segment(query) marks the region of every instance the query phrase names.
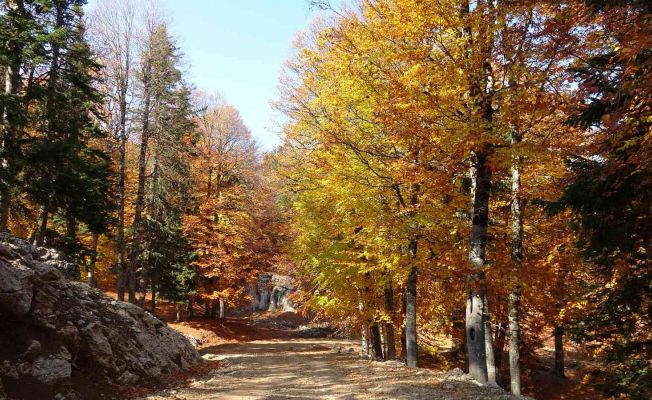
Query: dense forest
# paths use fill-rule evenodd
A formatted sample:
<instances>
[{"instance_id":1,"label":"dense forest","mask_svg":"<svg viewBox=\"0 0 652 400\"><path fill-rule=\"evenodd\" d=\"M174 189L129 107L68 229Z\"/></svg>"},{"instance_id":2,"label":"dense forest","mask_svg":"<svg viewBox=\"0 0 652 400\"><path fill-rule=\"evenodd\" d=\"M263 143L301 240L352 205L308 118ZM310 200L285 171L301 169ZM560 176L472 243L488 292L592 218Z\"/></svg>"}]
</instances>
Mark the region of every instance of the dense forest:
<instances>
[{"instance_id":1,"label":"dense forest","mask_svg":"<svg viewBox=\"0 0 652 400\"><path fill-rule=\"evenodd\" d=\"M544 341L554 340L554 374L564 377L564 344L581 344L594 364L584 382L613 397L647 399L652 386L652 4L644 0L497 1L493 0L361 0L337 9L324 0L310 3L327 15L298 37L279 82L279 98L273 105L284 116L282 143L272 151L262 152L236 108L216 93L207 93L187 82L183 54L155 2L99 0L88 9L85 0L1 0L0 5L0 231L62 251L69 260L85 267L84 281L144 308L146 297L155 314L157 297L192 311L192 304L202 304L207 318L246 300L246 285L268 270L291 273L303 282L302 308L361 340L369 358L401 361L418 368L426 352L442 368L461 364L477 382L502 385L516 395L522 393L522 379ZM449 341L450 354L439 350L441 340Z\"/></svg>"}]
</instances>

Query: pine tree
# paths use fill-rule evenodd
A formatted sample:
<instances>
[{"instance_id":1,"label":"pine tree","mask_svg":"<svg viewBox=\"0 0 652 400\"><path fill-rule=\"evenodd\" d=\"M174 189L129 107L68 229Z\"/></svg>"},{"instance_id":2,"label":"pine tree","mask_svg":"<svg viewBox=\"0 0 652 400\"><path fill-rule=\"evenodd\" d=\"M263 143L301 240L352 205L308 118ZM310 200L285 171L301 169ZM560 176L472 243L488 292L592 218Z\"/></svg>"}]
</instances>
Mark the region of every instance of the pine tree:
<instances>
[{"instance_id":1,"label":"pine tree","mask_svg":"<svg viewBox=\"0 0 652 400\"><path fill-rule=\"evenodd\" d=\"M143 60L143 68L140 79L143 86L143 96L142 125L137 194L133 227L133 237L130 258L130 278L134 275L134 281L130 281L130 300L135 300L135 272L139 273L140 304L144 307L144 300L148 287L156 288L158 277L166 277L170 291L170 272L166 268L176 268L178 273L184 275L189 273L187 263L178 263L182 259L188 260L188 254L171 254L164 248L172 238L180 238L182 217L191 209L193 201L191 194L189 162L192 154L193 140L192 133L194 128L189 90L184 83L178 66L179 60L178 52L171 39L164 24L157 24L152 26ZM166 253L171 258L165 259ZM186 281L182 279L179 284Z\"/></svg>"},{"instance_id":2,"label":"pine tree","mask_svg":"<svg viewBox=\"0 0 652 400\"><path fill-rule=\"evenodd\" d=\"M49 47L48 60L50 64L41 108L42 122L38 127L39 134L28 139L25 152L24 186L31 199L42 206L33 242L42 246L46 237L49 216L59 213L66 222L66 234L53 238L54 244L73 258L82 250L76 234L78 222L84 223L92 232L103 233L108 229L112 207L110 164L109 156L95 142L106 139L105 132L98 128L99 108L102 98L94 87L94 81L100 66L94 60L86 39L81 6L84 2L72 1L53 2L51 14L52 31L49 36Z\"/></svg>"}]
</instances>

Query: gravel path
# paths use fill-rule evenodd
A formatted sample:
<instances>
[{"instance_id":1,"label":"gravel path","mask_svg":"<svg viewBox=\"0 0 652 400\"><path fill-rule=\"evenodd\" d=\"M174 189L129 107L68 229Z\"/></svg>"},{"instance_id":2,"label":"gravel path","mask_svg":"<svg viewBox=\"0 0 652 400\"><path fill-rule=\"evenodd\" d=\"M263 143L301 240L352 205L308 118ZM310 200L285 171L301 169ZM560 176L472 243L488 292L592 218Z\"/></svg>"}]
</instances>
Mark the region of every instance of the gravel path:
<instances>
[{"instance_id":1,"label":"gravel path","mask_svg":"<svg viewBox=\"0 0 652 400\"><path fill-rule=\"evenodd\" d=\"M189 387L173 390L146 398L150 400L177 399L191 400L208 399L241 400L258 399L272 400L289 399L336 399L340 400L373 399L516 399L500 389L483 387L468 379L458 370L446 373L420 369L408 369L398 362L372 362L358 358L356 344L350 341L325 339L278 339L219 345L203 349L204 358L210 360L221 360L223 367L214 371L206 378L193 381Z\"/></svg>"}]
</instances>

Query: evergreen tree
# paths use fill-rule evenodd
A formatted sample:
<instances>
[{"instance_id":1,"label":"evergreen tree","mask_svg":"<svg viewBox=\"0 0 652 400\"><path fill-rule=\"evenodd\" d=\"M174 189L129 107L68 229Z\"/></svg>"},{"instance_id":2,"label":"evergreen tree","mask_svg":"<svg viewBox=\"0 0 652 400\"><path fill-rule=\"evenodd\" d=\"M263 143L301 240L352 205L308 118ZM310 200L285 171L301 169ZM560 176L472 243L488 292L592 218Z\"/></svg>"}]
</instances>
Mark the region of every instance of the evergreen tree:
<instances>
[{"instance_id":1,"label":"evergreen tree","mask_svg":"<svg viewBox=\"0 0 652 400\"><path fill-rule=\"evenodd\" d=\"M180 58L164 24L157 24L151 31L143 61L141 80L143 87L143 125L139 163L138 191L135 206L132 247L130 257L132 271L139 271L140 303L143 307L148 286L155 287L157 277L167 277L167 293L173 293L170 282L177 282L183 286L184 279L177 281L170 279L171 269L183 275L187 273L187 265L178 260L187 259L187 254L181 254L170 250L184 248L184 246L167 249L170 239L183 240L180 231L182 216L189 211L192 200L190 195L189 160L191 155L193 123L190 101L190 91L183 82L179 64Z\"/></svg>"},{"instance_id":2,"label":"evergreen tree","mask_svg":"<svg viewBox=\"0 0 652 400\"><path fill-rule=\"evenodd\" d=\"M54 1L50 12L49 66L44 98L40 108L42 116L37 135L30 137L26 144L24 181L25 189L33 201L41 206L38 224L33 238L36 245L42 245L46 237L49 216L60 213L66 225L65 234L61 235L49 231L56 239L53 243L74 258L81 250L77 235L77 224L81 222L87 225L91 232L102 233L108 229L112 207L110 161L108 155L93 143L105 139L106 133L98 128L98 107L103 99L93 85L100 65L95 62L85 38L82 9L83 1Z\"/></svg>"},{"instance_id":3,"label":"evergreen tree","mask_svg":"<svg viewBox=\"0 0 652 400\"><path fill-rule=\"evenodd\" d=\"M0 94L0 231L8 231L9 214L11 202L21 192L19 180L22 150L21 144L25 128L29 118L29 105L43 94L35 89L34 70L44 59L44 26L40 21L47 7L47 2L24 0L10 0L0 3L0 80L2 87Z\"/></svg>"},{"instance_id":4,"label":"evergreen tree","mask_svg":"<svg viewBox=\"0 0 652 400\"><path fill-rule=\"evenodd\" d=\"M621 2L589 1L605 45L597 47L592 57L574 68L579 86L580 106L574 122L589 133L589 156L573 158L569 163L576 175L556 205L570 207L579 213L581 232L579 246L584 252L592 279L587 283L586 310L571 329L578 340L602 342L608 366L596 375L601 385L609 395L627 394L633 398L648 398L652 389L651 346L652 286L652 168L651 164L652 100L652 4L642 1Z\"/></svg>"}]
</instances>

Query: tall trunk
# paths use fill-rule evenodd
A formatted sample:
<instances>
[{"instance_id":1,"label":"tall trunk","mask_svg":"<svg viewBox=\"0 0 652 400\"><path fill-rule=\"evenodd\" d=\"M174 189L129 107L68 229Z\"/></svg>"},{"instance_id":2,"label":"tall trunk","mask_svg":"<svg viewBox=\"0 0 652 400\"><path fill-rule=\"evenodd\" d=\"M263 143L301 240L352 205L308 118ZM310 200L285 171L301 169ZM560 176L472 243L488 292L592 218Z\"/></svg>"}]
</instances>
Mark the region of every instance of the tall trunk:
<instances>
[{"instance_id":1,"label":"tall trunk","mask_svg":"<svg viewBox=\"0 0 652 400\"><path fill-rule=\"evenodd\" d=\"M91 287L96 287L95 276L95 269L97 257L97 251L99 236L100 235L96 233L92 233L92 237L90 258L88 268L87 284Z\"/></svg>"},{"instance_id":2,"label":"tall trunk","mask_svg":"<svg viewBox=\"0 0 652 400\"><path fill-rule=\"evenodd\" d=\"M364 357L370 357L369 346L370 339L369 334L369 329L368 320L366 314L366 309L363 296L363 291L359 288L357 288L358 306L358 310L360 315L361 321L361 355Z\"/></svg>"},{"instance_id":3,"label":"tall trunk","mask_svg":"<svg viewBox=\"0 0 652 400\"><path fill-rule=\"evenodd\" d=\"M559 377L565 377L564 353L563 342L563 337L564 331L562 326L558 325L554 327L554 337L555 349L554 370L554 374Z\"/></svg>"},{"instance_id":4,"label":"tall trunk","mask_svg":"<svg viewBox=\"0 0 652 400\"><path fill-rule=\"evenodd\" d=\"M484 271L487 234L489 201L491 186L491 173L486 154L478 152L475 156L474 165L471 172L473 192L472 226L470 238L469 261L473 269L468 278L468 289L466 311L466 338L469 367L469 373L473 379L481 383L487 383L488 375L485 336L485 280Z\"/></svg>"},{"instance_id":5,"label":"tall trunk","mask_svg":"<svg viewBox=\"0 0 652 400\"><path fill-rule=\"evenodd\" d=\"M488 215L491 184L491 171L488 161L488 157L491 151L490 143L493 134L492 79L491 63L493 40L493 20L495 16L492 1L476 1L472 18L469 18L471 12L469 0L464 0L461 4L460 15L464 23L462 35L465 42L465 58L471 68L468 74L468 95L473 112L477 114L471 126L482 143L474 152L474 164L471 175L473 184L472 225L469 243L469 260L472 270L468 277L468 288L466 310L466 337L469 372L472 378L481 383L487 383L489 372L487 366L487 342L485 334L486 317L485 302L486 291L485 274L485 251L487 240ZM473 26L477 27L477 32L473 32Z\"/></svg>"},{"instance_id":6,"label":"tall trunk","mask_svg":"<svg viewBox=\"0 0 652 400\"><path fill-rule=\"evenodd\" d=\"M48 206L49 205L45 204L41 206L37 222L37 227L33 235L33 243L36 247L40 247L44 245L45 238L47 227L49 212Z\"/></svg>"},{"instance_id":7,"label":"tall trunk","mask_svg":"<svg viewBox=\"0 0 652 400\"><path fill-rule=\"evenodd\" d=\"M225 318L225 313L226 307L224 299L221 296L219 299L219 319L222 320Z\"/></svg>"},{"instance_id":8,"label":"tall trunk","mask_svg":"<svg viewBox=\"0 0 652 400\"><path fill-rule=\"evenodd\" d=\"M74 217L70 212L66 212L66 234L67 254L66 255L69 261L74 261L76 256L77 232L77 223Z\"/></svg>"},{"instance_id":9,"label":"tall trunk","mask_svg":"<svg viewBox=\"0 0 652 400\"><path fill-rule=\"evenodd\" d=\"M124 301L124 294L126 282L125 265L125 218L126 196L126 147L128 138L127 133L127 115L128 111L127 100L131 77L131 32L126 32L124 39L124 63L120 69L122 73L118 79L118 86L119 91L118 95L119 107L119 129L117 134L119 145L119 162L118 185L118 220L116 238L116 261L117 283L118 300ZM118 53L118 59L122 65L122 59Z\"/></svg>"},{"instance_id":10,"label":"tall trunk","mask_svg":"<svg viewBox=\"0 0 652 400\"><path fill-rule=\"evenodd\" d=\"M394 298L392 283L388 278L384 292L385 310L390 316L390 321L385 323L384 329L385 337L386 348L387 350L385 355L387 359L391 360L396 358L396 353L395 334L393 321L394 315Z\"/></svg>"},{"instance_id":11,"label":"tall trunk","mask_svg":"<svg viewBox=\"0 0 652 400\"><path fill-rule=\"evenodd\" d=\"M502 322L499 322L496 327L495 342L495 363L497 372L502 370L505 342L506 338L505 331L505 327Z\"/></svg>"},{"instance_id":12,"label":"tall trunk","mask_svg":"<svg viewBox=\"0 0 652 400\"><path fill-rule=\"evenodd\" d=\"M15 156L17 144L17 130L16 112L12 111L9 107L4 107L1 112L4 126L4 134L0 142L2 158L0 161L0 167L11 177L14 173L14 162L13 157ZM17 95L20 83L20 56L14 53L13 62L6 66L5 77L5 95L12 96ZM8 222L11 202L10 195L10 188L6 186L6 191L0 194L0 232L4 232L8 231ZM16 53L20 53L20 49L16 49Z\"/></svg>"},{"instance_id":13,"label":"tall trunk","mask_svg":"<svg viewBox=\"0 0 652 400\"><path fill-rule=\"evenodd\" d=\"M371 326L369 332L370 332L371 352L371 358L375 360L382 359L383 354L382 350L381 335L378 323L374 322Z\"/></svg>"},{"instance_id":14,"label":"tall trunk","mask_svg":"<svg viewBox=\"0 0 652 400\"><path fill-rule=\"evenodd\" d=\"M218 303L215 301L211 301L210 308L211 306L210 317L214 319L217 318L218 307Z\"/></svg>"},{"instance_id":15,"label":"tall trunk","mask_svg":"<svg viewBox=\"0 0 652 400\"><path fill-rule=\"evenodd\" d=\"M49 78L47 88L45 112L46 116L47 129L47 134L52 138L57 130L53 123L56 119L58 111L55 102L56 91L58 83L59 71L59 66L60 48L57 44L52 44L52 53L49 71ZM39 216L38 226L37 231L34 236L34 242L36 246L42 246L44 243L47 227L50 203L51 199L46 197ZM62 5L55 3L56 12L55 27L60 28L63 23L63 12Z\"/></svg>"},{"instance_id":16,"label":"tall trunk","mask_svg":"<svg viewBox=\"0 0 652 400\"><path fill-rule=\"evenodd\" d=\"M151 282L150 288L151 286L151 313L156 316L156 282L154 278L152 278L150 284Z\"/></svg>"},{"instance_id":17,"label":"tall trunk","mask_svg":"<svg viewBox=\"0 0 652 400\"><path fill-rule=\"evenodd\" d=\"M190 297L188 301L187 307L186 310L186 314L188 317L189 318L193 318L194 316L194 298L192 297Z\"/></svg>"},{"instance_id":18,"label":"tall trunk","mask_svg":"<svg viewBox=\"0 0 652 400\"><path fill-rule=\"evenodd\" d=\"M181 322L182 318L181 317L181 304L176 304L176 313L175 322Z\"/></svg>"},{"instance_id":19,"label":"tall trunk","mask_svg":"<svg viewBox=\"0 0 652 400\"><path fill-rule=\"evenodd\" d=\"M496 385L496 368L494 351L492 331L487 296L484 296L484 304L485 316L484 314L485 326L484 333L486 354L487 370L487 375L488 383L491 384Z\"/></svg>"},{"instance_id":20,"label":"tall trunk","mask_svg":"<svg viewBox=\"0 0 652 400\"><path fill-rule=\"evenodd\" d=\"M520 331L519 310L521 291L518 276L521 268L523 257L523 206L521 196L521 182L520 177L521 161L520 157L514 156L511 168L511 198L512 248L512 261L517 280L508 299L509 339L510 382L511 390L514 395L521 395L520 358L519 350L520 342ZM515 132L512 132L512 145L517 144L521 142L521 136Z\"/></svg>"},{"instance_id":21,"label":"tall trunk","mask_svg":"<svg viewBox=\"0 0 652 400\"><path fill-rule=\"evenodd\" d=\"M520 330L518 310L520 299L520 294L515 290L509 295L508 308L509 332L509 355L510 377L510 382L511 390L514 395L520 395L521 391L520 366L520 354L519 350L520 342Z\"/></svg>"},{"instance_id":22,"label":"tall trunk","mask_svg":"<svg viewBox=\"0 0 652 400\"><path fill-rule=\"evenodd\" d=\"M366 358L370 356L369 351L369 330L366 321L363 321L361 325L361 355Z\"/></svg>"},{"instance_id":23,"label":"tall trunk","mask_svg":"<svg viewBox=\"0 0 652 400\"><path fill-rule=\"evenodd\" d=\"M150 131L150 88L149 75L151 67L150 63L146 61L145 70L143 76L143 109L141 139L138 166L138 173L137 192L134 209L135 209L132 229L133 231L131 249L129 257L128 275L129 287L129 301L135 304L136 280L136 267L140 250L140 242L142 234L142 222L145 205L145 193L146 169L148 146Z\"/></svg>"},{"instance_id":24,"label":"tall trunk","mask_svg":"<svg viewBox=\"0 0 652 400\"><path fill-rule=\"evenodd\" d=\"M409 248L411 260L413 264L407 279L405 293L405 305L406 309L405 316L405 334L406 340L405 344L406 352L406 363L408 367L416 368L418 364L417 337L416 321L417 315L416 303L417 299L417 268L414 263L416 262L417 248L418 243L416 239L410 241L410 248Z\"/></svg>"},{"instance_id":25,"label":"tall trunk","mask_svg":"<svg viewBox=\"0 0 652 400\"><path fill-rule=\"evenodd\" d=\"M118 194L119 198L118 205L118 218L116 238L116 256L117 292L119 301L124 301L124 296L126 280L125 271L125 214L126 192L126 142L127 144L125 115L121 115L121 130L119 140L119 162L118 185ZM121 112L124 109L121 103ZM124 108L126 114L126 102Z\"/></svg>"}]
</instances>

